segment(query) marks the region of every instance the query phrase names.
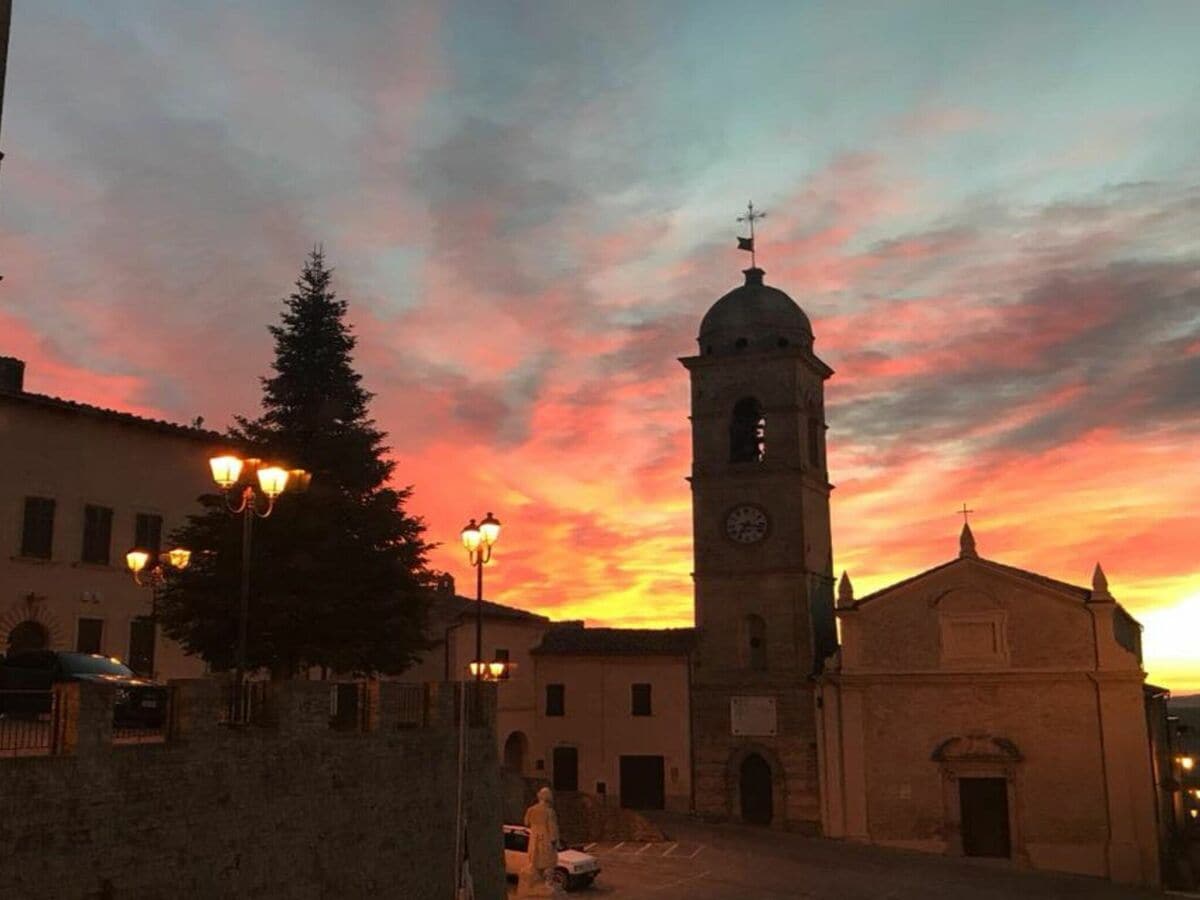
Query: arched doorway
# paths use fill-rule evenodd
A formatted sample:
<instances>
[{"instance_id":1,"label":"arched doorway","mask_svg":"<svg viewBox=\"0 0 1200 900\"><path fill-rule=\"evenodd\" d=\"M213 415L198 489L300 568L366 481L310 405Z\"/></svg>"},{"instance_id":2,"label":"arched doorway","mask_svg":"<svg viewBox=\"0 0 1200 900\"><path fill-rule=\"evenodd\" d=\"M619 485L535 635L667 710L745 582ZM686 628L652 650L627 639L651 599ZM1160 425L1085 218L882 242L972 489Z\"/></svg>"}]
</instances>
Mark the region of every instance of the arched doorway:
<instances>
[{"instance_id":1,"label":"arched doorway","mask_svg":"<svg viewBox=\"0 0 1200 900\"><path fill-rule=\"evenodd\" d=\"M13 627L9 633L7 644L7 653L32 650L43 650L47 648L49 641L48 631L44 626L34 620L25 620Z\"/></svg>"},{"instance_id":2,"label":"arched doorway","mask_svg":"<svg viewBox=\"0 0 1200 900\"><path fill-rule=\"evenodd\" d=\"M769 825L773 818L773 781L770 766L760 755L752 753L745 757L741 764L739 775L739 788L742 821L750 824Z\"/></svg>"},{"instance_id":3,"label":"arched doorway","mask_svg":"<svg viewBox=\"0 0 1200 900\"><path fill-rule=\"evenodd\" d=\"M524 772L528 746L528 740L522 732L516 731L511 733L505 741L503 753L503 764L505 768L518 773Z\"/></svg>"}]
</instances>

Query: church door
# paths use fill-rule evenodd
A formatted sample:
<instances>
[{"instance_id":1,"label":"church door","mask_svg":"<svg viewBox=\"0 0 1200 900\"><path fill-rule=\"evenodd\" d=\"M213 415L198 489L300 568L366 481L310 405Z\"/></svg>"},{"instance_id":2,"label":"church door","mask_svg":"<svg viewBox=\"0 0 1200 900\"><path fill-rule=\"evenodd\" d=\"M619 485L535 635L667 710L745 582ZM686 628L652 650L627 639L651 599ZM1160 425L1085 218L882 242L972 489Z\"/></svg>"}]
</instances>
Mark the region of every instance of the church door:
<instances>
[{"instance_id":1,"label":"church door","mask_svg":"<svg viewBox=\"0 0 1200 900\"><path fill-rule=\"evenodd\" d=\"M963 852L965 856L996 857L1007 858L1011 855L1007 787L1007 780L1003 778L960 778L958 782L960 799Z\"/></svg>"},{"instance_id":2,"label":"church door","mask_svg":"<svg viewBox=\"0 0 1200 900\"><path fill-rule=\"evenodd\" d=\"M773 782L770 767L762 757L756 754L751 754L741 763L739 783L741 804L741 817L744 822L752 824L769 825L773 818Z\"/></svg>"}]
</instances>

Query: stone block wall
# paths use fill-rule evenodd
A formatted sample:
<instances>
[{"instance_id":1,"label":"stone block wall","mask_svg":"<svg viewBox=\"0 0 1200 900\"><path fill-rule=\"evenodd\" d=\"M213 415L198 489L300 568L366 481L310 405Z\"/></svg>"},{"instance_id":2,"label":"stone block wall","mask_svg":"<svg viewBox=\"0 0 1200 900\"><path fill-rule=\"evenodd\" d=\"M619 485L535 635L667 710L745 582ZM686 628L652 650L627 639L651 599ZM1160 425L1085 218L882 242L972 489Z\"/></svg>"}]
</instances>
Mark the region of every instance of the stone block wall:
<instances>
[{"instance_id":1,"label":"stone block wall","mask_svg":"<svg viewBox=\"0 0 1200 900\"><path fill-rule=\"evenodd\" d=\"M329 729L329 683L290 682L271 685L272 727L219 725L223 701L219 683L209 680L175 682L171 738L163 744L113 745L110 735L112 692L100 686L79 684L72 737L65 754L0 760L0 896L7 898L272 898L391 897L419 900L453 896L458 745L453 685L426 686L427 716L414 728L398 714L401 691L412 687L393 683L371 684L366 694L372 713L364 719L369 731L342 732ZM500 779L494 732L494 691L485 694L482 726L469 728L464 783L466 833L479 900L499 900L504 896Z\"/></svg>"}]
</instances>

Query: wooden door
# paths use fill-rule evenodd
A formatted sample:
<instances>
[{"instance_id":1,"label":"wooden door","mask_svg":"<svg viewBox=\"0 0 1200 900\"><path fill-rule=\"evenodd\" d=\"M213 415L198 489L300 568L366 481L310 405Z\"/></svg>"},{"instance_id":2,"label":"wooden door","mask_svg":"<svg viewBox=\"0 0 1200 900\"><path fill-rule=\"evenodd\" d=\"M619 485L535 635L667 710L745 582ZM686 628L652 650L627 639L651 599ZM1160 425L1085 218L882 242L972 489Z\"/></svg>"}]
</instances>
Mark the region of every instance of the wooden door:
<instances>
[{"instance_id":1,"label":"wooden door","mask_svg":"<svg viewBox=\"0 0 1200 900\"><path fill-rule=\"evenodd\" d=\"M996 857L1008 858L1011 854L1007 782L1005 778L960 778L958 782L960 799L963 852L965 856Z\"/></svg>"},{"instance_id":2,"label":"wooden door","mask_svg":"<svg viewBox=\"0 0 1200 900\"><path fill-rule=\"evenodd\" d=\"M638 755L620 756L620 805L625 808L640 809L663 809L665 805L665 787L664 760L663 756Z\"/></svg>"}]
</instances>

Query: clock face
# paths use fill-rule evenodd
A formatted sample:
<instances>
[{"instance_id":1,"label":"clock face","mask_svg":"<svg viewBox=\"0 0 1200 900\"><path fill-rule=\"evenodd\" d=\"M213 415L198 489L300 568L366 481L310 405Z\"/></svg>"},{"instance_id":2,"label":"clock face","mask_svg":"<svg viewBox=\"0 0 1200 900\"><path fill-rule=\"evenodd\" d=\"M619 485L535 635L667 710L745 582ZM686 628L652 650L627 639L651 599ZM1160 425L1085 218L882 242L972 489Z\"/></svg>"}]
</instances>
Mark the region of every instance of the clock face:
<instances>
[{"instance_id":1,"label":"clock face","mask_svg":"<svg viewBox=\"0 0 1200 900\"><path fill-rule=\"evenodd\" d=\"M768 518L764 510L754 505L743 504L733 508L726 517L725 528L727 536L735 542L743 544L752 544L762 540L766 536L768 528Z\"/></svg>"}]
</instances>

